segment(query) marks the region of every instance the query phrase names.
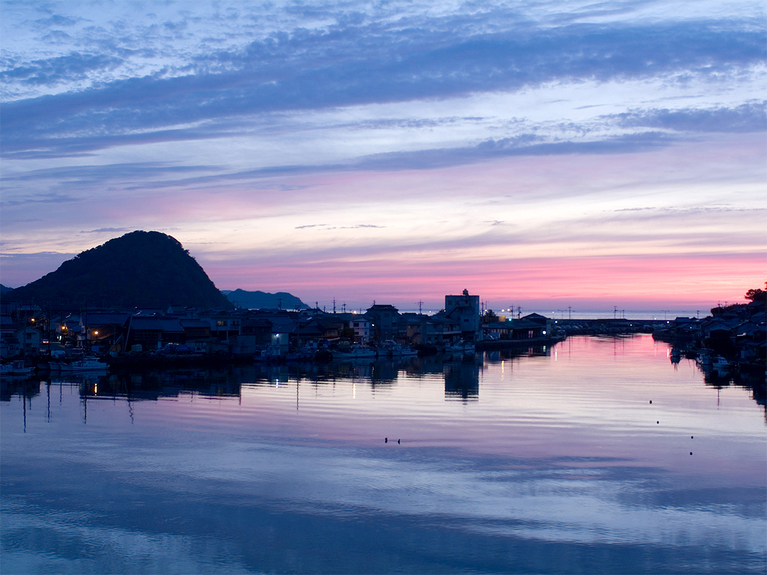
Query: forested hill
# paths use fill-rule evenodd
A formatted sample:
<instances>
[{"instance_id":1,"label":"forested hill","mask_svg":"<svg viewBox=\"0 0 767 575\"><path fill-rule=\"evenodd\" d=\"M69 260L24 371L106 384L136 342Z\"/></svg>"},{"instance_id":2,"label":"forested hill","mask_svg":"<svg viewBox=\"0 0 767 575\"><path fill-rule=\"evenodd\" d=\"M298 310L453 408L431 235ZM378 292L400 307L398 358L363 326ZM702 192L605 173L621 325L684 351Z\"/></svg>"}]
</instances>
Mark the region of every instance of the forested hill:
<instances>
[{"instance_id":1,"label":"forested hill","mask_svg":"<svg viewBox=\"0 0 767 575\"><path fill-rule=\"evenodd\" d=\"M232 304L216 287L199 264L175 238L159 232L135 231L83 252L65 262L55 271L36 281L7 293L4 299L57 307L118 307L122 308L143 307L163 308L175 305L209 309L213 308L232 309Z\"/></svg>"}]
</instances>

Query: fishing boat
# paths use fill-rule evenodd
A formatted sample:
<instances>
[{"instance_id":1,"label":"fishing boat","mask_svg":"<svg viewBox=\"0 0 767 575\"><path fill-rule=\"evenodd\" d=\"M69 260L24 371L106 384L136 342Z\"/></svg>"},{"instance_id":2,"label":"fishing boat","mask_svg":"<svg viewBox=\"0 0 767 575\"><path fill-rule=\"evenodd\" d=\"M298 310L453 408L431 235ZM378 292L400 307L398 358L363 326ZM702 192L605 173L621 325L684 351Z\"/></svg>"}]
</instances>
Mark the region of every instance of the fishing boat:
<instances>
[{"instance_id":1,"label":"fishing boat","mask_svg":"<svg viewBox=\"0 0 767 575\"><path fill-rule=\"evenodd\" d=\"M475 351L475 345L471 342L460 341L445 348L445 353L453 355L474 355Z\"/></svg>"},{"instance_id":2,"label":"fishing boat","mask_svg":"<svg viewBox=\"0 0 767 575\"><path fill-rule=\"evenodd\" d=\"M348 351L333 350L332 354L334 360L349 361L374 361L378 356L376 350L370 348L357 345L353 345Z\"/></svg>"},{"instance_id":3,"label":"fishing boat","mask_svg":"<svg viewBox=\"0 0 767 575\"><path fill-rule=\"evenodd\" d=\"M712 366L714 370L721 374L724 374L730 371L731 365L727 359L722 356L718 355L713 359Z\"/></svg>"},{"instance_id":4,"label":"fishing boat","mask_svg":"<svg viewBox=\"0 0 767 575\"><path fill-rule=\"evenodd\" d=\"M379 349L379 355L387 356L391 358L398 357L410 357L418 355L418 351L407 345L402 345L390 340L382 343Z\"/></svg>"},{"instance_id":5,"label":"fishing boat","mask_svg":"<svg viewBox=\"0 0 767 575\"><path fill-rule=\"evenodd\" d=\"M67 363L61 363L60 366L61 371L107 371L108 367L107 363L95 357L84 357L84 358Z\"/></svg>"}]
</instances>

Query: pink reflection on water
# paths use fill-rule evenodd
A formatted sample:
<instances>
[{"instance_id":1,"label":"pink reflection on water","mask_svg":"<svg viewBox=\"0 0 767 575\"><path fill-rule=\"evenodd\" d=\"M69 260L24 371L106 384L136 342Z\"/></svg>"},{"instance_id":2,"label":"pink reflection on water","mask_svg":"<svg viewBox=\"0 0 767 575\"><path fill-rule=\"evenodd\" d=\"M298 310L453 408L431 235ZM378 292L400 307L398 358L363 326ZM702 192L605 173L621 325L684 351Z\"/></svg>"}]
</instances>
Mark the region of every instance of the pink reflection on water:
<instances>
[{"instance_id":1,"label":"pink reflection on water","mask_svg":"<svg viewBox=\"0 0 767 575\"><path fill-rule=\"evenodd\" d=\"M540 356L491 361L460 372L476 379L465 383L479 392L465 401L445 394L445 379L441 374L415 375L401 371L395 380L381 383L366 377L339 377L332 381L290 380L243 384L239 398L209 399L186 391L176 399L136 404L136 419L144 425L173 426L174 430L245 436L254 441L297 445L354 446L372 450L449 450L463 457L505 459L508 469L545 465L573 467L636 466L695 476L696 485L719 484L724 480L745 485L762 485L767 464L764 448L764 413L745 388L733 386L718 389L705 383L693 361L684 360L675 366L668 359L668 346L644 336L627 339L571 338Z\"/></svg>"}]
</instances>

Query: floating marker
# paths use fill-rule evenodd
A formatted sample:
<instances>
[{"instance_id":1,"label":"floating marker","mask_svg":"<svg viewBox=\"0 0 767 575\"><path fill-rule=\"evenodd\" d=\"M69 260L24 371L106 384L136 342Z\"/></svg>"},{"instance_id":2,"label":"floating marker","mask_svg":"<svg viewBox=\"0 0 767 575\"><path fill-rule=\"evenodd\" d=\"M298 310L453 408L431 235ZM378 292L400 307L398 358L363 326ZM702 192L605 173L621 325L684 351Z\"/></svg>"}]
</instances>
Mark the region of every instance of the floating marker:
<instances>
[{"instance_id":1,"label":"floating marker","mask_svg":"<svg viewBox=\"0 0 767 575\"><path fill-rule=\"evenodd\" d=\"M693 452L690 452L690 455L693 455Z\"/></svg>"},{"instance_id":2,"label":"floating marker","mask_svg":"<svg viewBox=\"0 0 767 575\"><path fill-rule=\"evenodd\" d=\"M399 438L397 442L399 445L401 441Z\"/></svg>"},{"instance_id":3,"label":"floating marker","mask_svg":"<svg viewBox=\"0 0 767 575\"><path fill-rule=\"evenodd\" d=\"M650 400L649 403L652 404L652 400Z\"/></svg>"},{"instance_id":4,"label":"floating marker","mask_svg":"<svg viewBox=\"0 0 767 575\"><path fill-rule=\"evenodd\" d=\"M385 443L388 443L388 438L389 437L385 438Z\"/></svg>"}]
</instances>

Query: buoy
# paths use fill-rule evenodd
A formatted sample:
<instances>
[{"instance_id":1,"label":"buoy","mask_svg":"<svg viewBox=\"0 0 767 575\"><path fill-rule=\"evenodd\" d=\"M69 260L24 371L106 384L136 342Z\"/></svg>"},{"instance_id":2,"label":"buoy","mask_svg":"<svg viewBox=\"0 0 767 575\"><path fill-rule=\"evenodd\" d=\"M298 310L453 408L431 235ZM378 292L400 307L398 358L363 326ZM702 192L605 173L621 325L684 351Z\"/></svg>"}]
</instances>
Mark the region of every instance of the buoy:
<instances>
[{"instance_id":1,"label":"buoy","mask_svg":"<svg viewBox=\"0 0 767 575\"><path fill-rule=\"evenodd\" d=\"M389 437L385 438L385 443L388 443L388 438Z\"/></svg>"},{"instance_id":2,"label":"buoy","mask_svg":"<svg viewBox=\"0 0 767 575\"><path fill-rule=\"evenodd\" d=\"M690 455L693 455L693 452L690 452Z\"/></svg>"},{"instance_id":3,"label":"buoy","mask_svg":"<svg viewBox=\"0 0 767 575\"><path fill-rule=\"evenodd\" d=\"M650 400L649 403L652 404L652 400Z\"/></svg>"},{"instance_id":4,"label":"buoy","mask_svg":"<svg viewBox=\"0 0 767 575\"><path fill-rule=\"evenodd\" d=\"M659 424L659 421L656 421L656 424Z\"/></svg>"},{"instance_id":5,"label":"buoy","mask_svg":"<svg viewBox=\"0 0 767 575\"><path fill-rule=\"evenodd\" d=\"M399 438L397 442L399 445L401 441Z\"/></svg>"}]
</instances>

